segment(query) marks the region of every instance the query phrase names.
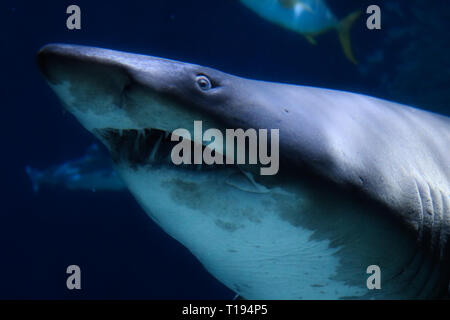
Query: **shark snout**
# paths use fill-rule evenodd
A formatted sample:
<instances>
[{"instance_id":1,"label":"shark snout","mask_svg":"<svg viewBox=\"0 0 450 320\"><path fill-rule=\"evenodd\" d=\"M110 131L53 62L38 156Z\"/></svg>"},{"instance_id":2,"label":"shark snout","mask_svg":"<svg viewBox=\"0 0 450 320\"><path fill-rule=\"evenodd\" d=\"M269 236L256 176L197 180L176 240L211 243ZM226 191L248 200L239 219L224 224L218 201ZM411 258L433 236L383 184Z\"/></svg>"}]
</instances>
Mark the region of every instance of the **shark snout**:
<instances>
[{"instance_id":1,"label":"shark snout","mask_svg":"<svg viewBox=\"0 0 450 320\"><path fill-rule=\"evenodd\" d=\"M171 131L177 128L191 128L194 120L199 115L194 115L188 107L182 107L180 102L185 95L184 90L185 86L194 86L196 73L189 72L195 67L191 65L161 58L140 55L104 49L73 45L59 44L51 44L43 47L38 53L37 58L38 67L52 89L62 102L63 106L79 120L85 128L92 132L96 129L130 129L139 130L153 128L166 131Z\"/></svg>"},{"instance_id":2,"label":"shark snout","mask_svg":"<svg viewBox=\"0 0 450 320\"><path fill-rule=\"evenodd\" d=\"M129 81L126 66L117 61L108 58L107 52L101 51L97 52L88 47L59 44L52 44L43 47L38 53L37 58L37 64L42 74L51 85L56 85L66 82L70 82L74 87L84 82L89 83L91 88L100 89L108 88L117 91L126 86Z\"/></svg>"}]
</instances>

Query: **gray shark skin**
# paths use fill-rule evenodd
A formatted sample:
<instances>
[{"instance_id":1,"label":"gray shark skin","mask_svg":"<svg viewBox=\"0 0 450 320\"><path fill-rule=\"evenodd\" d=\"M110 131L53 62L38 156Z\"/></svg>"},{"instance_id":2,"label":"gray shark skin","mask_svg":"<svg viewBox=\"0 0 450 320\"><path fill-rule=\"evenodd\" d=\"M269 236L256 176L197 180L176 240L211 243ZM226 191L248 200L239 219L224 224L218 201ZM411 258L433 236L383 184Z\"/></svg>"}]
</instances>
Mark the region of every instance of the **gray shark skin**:
<instances>
[{"instance_id":1,"label":"gray shark skin","mask_svg":"<svg viewBox=\"0 0 450 320\"><path fill-rule=\"evenodd\" d=\"M107 153L100 151L98 144L92 144L87 150L85 155L76 159L66 161L60 164L50 166L42 170L26 166L26 171L31 181L33 190L36 194L42 186L61 188L69 190L106 191L114 192L119 191L125 191L126 187L118 175L113 169L112 162Z\"/></svg>"},{"instance_id":2,"label":"gray shark skin","mask_svg":"<svg viewBox=\"0 0 450 320\"><path fill-rule=\"evenodd\" d=\"M71 113L110 150L116 169L129 189L150 217L170 235L189 249L217 279L246 299L407 299L438 298L446 294L449 282L450 184L450 118L410 107L362 95L332 90L250 80L226 74L210 68L153 57L82 46L55 44L43 47L38 55L38 65L48 83ZM173 144L167 134L178 128L193 130L193 120L203 120L203 128L280 129L280 170L276 176L259 176L257 166L217 165L173 165L169 156ZM381 271L381 289L368 290L366 268L377 264Z\"/></svg>"}]
</instances>

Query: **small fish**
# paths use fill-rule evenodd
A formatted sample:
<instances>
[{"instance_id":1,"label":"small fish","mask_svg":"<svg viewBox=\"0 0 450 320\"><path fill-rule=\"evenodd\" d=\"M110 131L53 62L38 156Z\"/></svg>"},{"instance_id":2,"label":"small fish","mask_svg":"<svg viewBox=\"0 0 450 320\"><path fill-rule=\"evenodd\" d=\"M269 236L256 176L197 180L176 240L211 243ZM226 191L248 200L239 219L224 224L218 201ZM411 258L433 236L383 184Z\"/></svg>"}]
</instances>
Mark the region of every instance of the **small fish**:
<instances>
[{"instance_id":1,"label":"small fish","mask_svg":"<svg viewBox=\"0 0 450 320\"><path fill-rule=\"evenodd\" d=\"M328 7L324 0L239 0L246 6L255 12L261 17L287 29L297 32L305 36L310 43L316 44L315 37L324 32L334 29L338 31L339 38L345 55L352 63L357 64L357 61L354 56L352 51L350 37L350 29L352 25L359 17L361 13L358 11L352 13L341 21L338 20Z\"/></svg>"},{"instance_id":2,"label":"small fish","mask_svg":"<svg viewBox=\"0 0 450 320\"><path fill-rule=\"evenodd\" d=\"M99 148L97 144L93 144L88 149L86 153L83 157L65 162L61 164L52 166L42 171L28 166L25 169L32 183L33 192L37 193L42 185L74 190L103 191L125 191L125 186L121 179L113 168L112 162L106 152L102 152Z\"/></svg>"}]
</instances>

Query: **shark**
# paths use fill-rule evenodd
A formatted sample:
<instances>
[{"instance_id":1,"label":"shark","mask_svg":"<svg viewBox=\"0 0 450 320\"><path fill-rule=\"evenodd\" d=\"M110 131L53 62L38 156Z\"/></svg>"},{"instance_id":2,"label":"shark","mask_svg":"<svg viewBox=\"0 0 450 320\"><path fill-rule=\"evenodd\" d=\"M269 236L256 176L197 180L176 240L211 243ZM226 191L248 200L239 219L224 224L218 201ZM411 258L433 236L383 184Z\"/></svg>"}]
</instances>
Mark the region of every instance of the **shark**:
<instances>
[{"instance_id":1,"label":"shark","mask_svg":"<svg viewBox=\"0 0 450 320\"><path fill-rule=\"evenodd\" d=\"M161 58L100 48L66 44L48 44L38 52L37 63L42 75L68 111L109 149L116 170L128 188L151 219L173 238L185 246L213 276L244 299L420 299L441 297L448 293L450 274L449 262L450 208L450 119L445 116L365 95L329 89L245 79L203 66ZM170 155L174 145L173 132L180 127L192 132L195 120L202 120L204 129L279 129L279 170L276 175L258 175L261 165L173 164ZM381 285L375 289L368 286L368 268L375 265L379 268ZM208 144L202 141L201 148L208 148Z\"/></svg>"},{"instance_id":2,"label":"shark","mask_svg":"<svg viewBox=\"0 0 450 320\"><path fill-rule=\"evenodd\" d=\"M69 190L102 191L117 192L126 191L126 187L117 173L114 171L111 159L106 152L102 151L98 144L94 143L87 148L86 152L82 157L66 161L60 164L52 165L47 168L41 170L27 165L25 170L31 181L33 191L36 193L44 186L61 188Z\"/></svg>"}]
</instances>

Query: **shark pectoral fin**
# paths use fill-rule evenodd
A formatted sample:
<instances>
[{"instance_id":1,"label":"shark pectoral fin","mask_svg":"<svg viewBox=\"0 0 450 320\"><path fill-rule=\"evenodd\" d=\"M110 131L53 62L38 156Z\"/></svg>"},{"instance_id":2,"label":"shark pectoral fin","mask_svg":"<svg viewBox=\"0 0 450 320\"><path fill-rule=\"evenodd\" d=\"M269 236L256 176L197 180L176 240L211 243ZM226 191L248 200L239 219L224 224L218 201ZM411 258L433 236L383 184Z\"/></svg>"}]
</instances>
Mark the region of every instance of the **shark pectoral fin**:
<instances>
[{"instance_id":1,"label":"shark pectoral fin","mask_svg":"<svg viewBox=\"0 0 450 320\"><path fill-rule=\"evenodd\" d=\"M358 63L353 54L351 45L350 34L350 30L354 22L358 19L361 14L360 10L352 13L342 20L339 24L337 29L338 31L340 41L345 55L350 61L356 65Z\"/></svg>"},{"instance_id":2,"label":"shark pectoral fin","mask_svg":"<svg viewBox=\"0 0 450 320\"><path fill-rule=\"evenodd\" d=\"M313 45L317 45L317 43L314 37L310 35L305 35L305 37L308 41L309 42Z\"/></svg>"},{"instance_id":3,"label":"shark pectoral fin","mask_svg":"<svg viewBox=\"0 0 450 320\"><path fill-rule=\"evenodd\" d=\"M229 185L239 190L247 192L256 193L267 193L271 191L255 181L251 173L241 170L242 174L238 173L233 173L227 178L225 182Z\"/></svg>"}]
</instances>

